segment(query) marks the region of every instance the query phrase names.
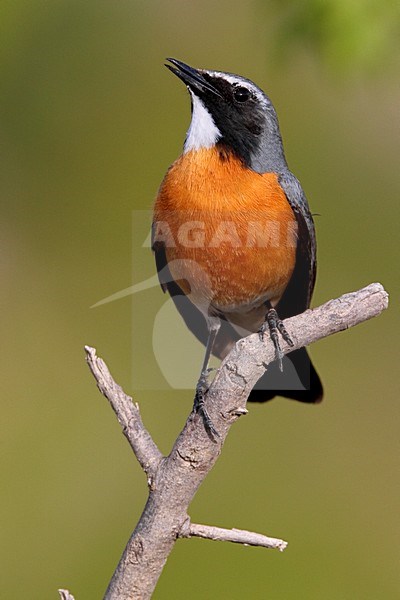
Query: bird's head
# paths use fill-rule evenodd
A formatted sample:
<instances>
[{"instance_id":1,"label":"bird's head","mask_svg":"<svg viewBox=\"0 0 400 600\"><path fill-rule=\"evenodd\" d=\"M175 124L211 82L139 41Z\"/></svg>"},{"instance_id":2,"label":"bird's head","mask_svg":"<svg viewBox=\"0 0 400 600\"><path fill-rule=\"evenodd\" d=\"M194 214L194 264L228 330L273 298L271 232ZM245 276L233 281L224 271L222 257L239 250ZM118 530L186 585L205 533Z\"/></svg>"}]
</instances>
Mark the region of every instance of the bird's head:
<instances>
[{"instance_id":1,"label":"bird's head","mask_svg":"<svg viewBox=\"0 0 400 600\"><path fill-rule=\"evenodd\" d=\"M191 95L192 109L192 120L185 141L184 152L212 147L218 145L233 153L250 168L261 173L268 171L280 172L287 169L276 112L268 96L250 80L234 74L193 68L178 60L169 58L166 66L185 83Z\"/></svg>"}]
</instances>

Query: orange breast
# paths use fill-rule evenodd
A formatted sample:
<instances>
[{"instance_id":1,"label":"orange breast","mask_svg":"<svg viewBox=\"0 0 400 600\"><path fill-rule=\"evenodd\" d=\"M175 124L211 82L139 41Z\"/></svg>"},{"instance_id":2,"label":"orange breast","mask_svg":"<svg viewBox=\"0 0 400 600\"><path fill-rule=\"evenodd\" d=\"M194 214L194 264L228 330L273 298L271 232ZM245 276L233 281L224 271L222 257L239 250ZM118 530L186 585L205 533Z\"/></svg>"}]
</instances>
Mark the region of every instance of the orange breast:
<instances>
[{"instance_id":1,"label":"orange breast","mask_svg":"<svg viewBox=\"0 0 400 600\"><path fill-rule=\"evenodd\" d=\"M186 293L190 292L192 301L200 307L211 303L223 312L249 310L269 300L275 305L279 300L294 270L296 247L296 219L274 173L258 174L248 169L235 157L221 153L215 148L188 152L182 155L170 168L163 181L154 207L155 237L166 244L166 255L172 275Z\"/></svg>"}]
</instances>

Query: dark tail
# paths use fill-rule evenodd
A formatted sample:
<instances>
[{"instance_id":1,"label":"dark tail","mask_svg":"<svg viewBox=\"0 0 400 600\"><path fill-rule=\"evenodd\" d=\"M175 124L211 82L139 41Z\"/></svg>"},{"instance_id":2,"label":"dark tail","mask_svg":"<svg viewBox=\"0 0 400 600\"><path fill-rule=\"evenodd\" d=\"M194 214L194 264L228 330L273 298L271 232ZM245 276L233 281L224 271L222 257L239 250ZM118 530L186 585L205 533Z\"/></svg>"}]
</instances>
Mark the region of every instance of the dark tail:
<instances>
[{"instance_id":1,"label":"dark tail","mask_svg":"<svg viewBox=\"0 0 400 600\"><path fill-rule=\"evenodd\" d=\"M276 362L270 364L266 373L260 379L250 394L249 401L258 402L265 402L277 396L281 396L307 403L317 403L321 401L323 396L323 390L321 382L309 358L305 347L289 354L283 358L283 371L281 372ZM177 284L171 278L167 286L175 304L188 327L202 343L206 345L208 334L207 325L203 315L181 291ZM221 359L225 357L239 336L230 323L223 321L214 346L213 354Z\"/></svg>"},{"instance_id":2,"label":"dark tail","mask_svg":"<svg viewBox=\"0 0 400 600\"><path fill-rule=\"evenodd\" d=\"M280 371L277 362L272 363L268 368L267 372L262 376L250 394L248 401L259 402L264 402L270 400L276 396L280 396L308 403L318 403L322 401L323 395L323 388L319 377L312 364L305 348L301 348L285 356L283 360L283 371Z\"/></svg>"}]
</instances>

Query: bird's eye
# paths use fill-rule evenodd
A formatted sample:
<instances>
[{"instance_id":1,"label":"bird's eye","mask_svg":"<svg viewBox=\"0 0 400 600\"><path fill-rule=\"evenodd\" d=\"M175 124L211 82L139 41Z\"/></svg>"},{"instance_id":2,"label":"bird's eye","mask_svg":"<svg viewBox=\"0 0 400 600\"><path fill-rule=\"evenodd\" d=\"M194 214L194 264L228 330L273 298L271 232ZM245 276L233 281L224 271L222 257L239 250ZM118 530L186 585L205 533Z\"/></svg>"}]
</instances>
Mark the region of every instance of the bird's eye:
<instances>
[{"instance_id":1,"label":"bird's eye","mask_svg":"<svg viewBox=\"0 0 400 600\"><path fill-rule=\"evenodd\" d=\"M243 87L236 87L233 92L234 99L238 102L242 103L247 101L250 97L251 96L250 92L247 88Z\"/></svg>"}]
</instances>

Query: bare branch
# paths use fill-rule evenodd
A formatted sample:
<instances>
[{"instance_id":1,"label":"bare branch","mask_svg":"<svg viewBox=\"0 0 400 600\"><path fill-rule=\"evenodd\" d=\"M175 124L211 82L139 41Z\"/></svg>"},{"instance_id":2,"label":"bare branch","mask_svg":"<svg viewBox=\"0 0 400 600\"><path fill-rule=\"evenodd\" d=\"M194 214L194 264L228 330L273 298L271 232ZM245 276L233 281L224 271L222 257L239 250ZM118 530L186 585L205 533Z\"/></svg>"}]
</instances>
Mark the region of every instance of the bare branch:
<instances>
[{"instance_id":1,"label":"bare branch","mask_svg":"<svg viewBox=\"0 0 400 600\"><path fill-rule=\"evenodd\" d=\"M169 554L177 538L195 535L212 539L222 539L240 543L284 549L286 542L246 531L221 529L202 525L190 525L187 509L198 488L217 460L230 427L246 411L246 401L252 388L275 357L275 350L270 340L260 341L259 335L255 334L238 341L218 370L205 399L206 408L220 436L218 440L211 439L206 433L201 417L196 413L191 413L169 456L164 459L141 421L138 408L113 380L104 362L97 357L94 348L86 347L87 360L101 391L108 399L115 412L127 438L143 469L151 476L152 482L147 502L141 517L126 547L105 595L105 600L145 600L150 598ZM284 321L295 346L290 349L282 340L282 350L286 353L348 328L380 314L388 306L388 295L380 284L376 283Z\"/></svg>"},{"instance_id":2,"label":"bare branch","mask_svg":"<svg viewBox=\"0 0 400 600\"><path fill-rule=\"evenodd\" d=\"M108 399L110 404L114 411L126 437L140 465L148 476L150 483L163 456L143 424L140 414L139 405L133 401L113 379L106 364L101 358L97 357L95 349L85 345L86 359L90 369L97 382L97 386L103 395Z\"/></svg>"},{"instance_id":3,"label":"bare branch","mask_svg":"<svg viewBox=\"0 0 400 600\"><path fill-rule=\"evenodd\" d=\"M281 540L245 530L235 529L226 529L212 526L189 523L182 528L179 537L183 538L198 537L218 541L226 541L253 546L259 546L272 549L277 549L282 552L287 546L287 542Z\"/></svg>"},{"instance_id":4,"label":"bare branch","mask_svg":"<svg viewBox=\"0 0 400 600\"><path fill-rule=\"evenodd\" d=\"M68 590L60 589L58 591L62 600L74 600L74 597Z\"/></svg>"},{"instance_id":5,"label":"bare branch","mask_svg":"<svg viewBox=\"0 0 400 600\"><path fill-rule=\"evenodd\" d=\"M261 341L256 333L238 341L218 370L206 398L206 408L221 436L225 427L238 417L245 407L247 398L255 384L275 357L275 348L270 340ZM347 329L379 315L388 305L388 295L381 284L374 283L358 291L346 294L337 299L328 302L316 308L285 320L284 324L294 343L293 348L281 339L282 350L285 354Z\"/></svg>"}]
</instances>

